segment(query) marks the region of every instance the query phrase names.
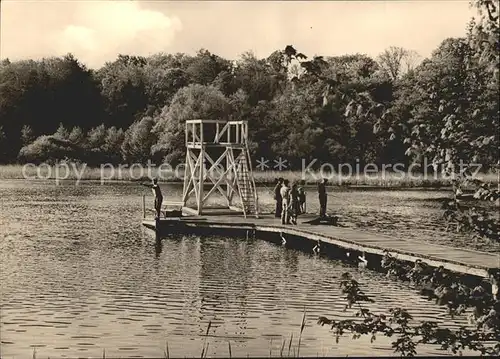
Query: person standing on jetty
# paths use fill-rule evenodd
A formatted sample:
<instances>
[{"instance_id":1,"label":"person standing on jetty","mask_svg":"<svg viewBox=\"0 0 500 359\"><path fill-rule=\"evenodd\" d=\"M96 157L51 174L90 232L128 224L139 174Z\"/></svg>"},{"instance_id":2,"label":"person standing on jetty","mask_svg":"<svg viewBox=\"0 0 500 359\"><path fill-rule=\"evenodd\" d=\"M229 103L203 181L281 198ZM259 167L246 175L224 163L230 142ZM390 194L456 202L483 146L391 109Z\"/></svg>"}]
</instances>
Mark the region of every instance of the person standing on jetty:
<instances>
[{"instance_id":1,"label":"person standing on jetty","mask_svg":"<svg viewBox=\"0 0 500 359\"><path fill-rule=\"evenodd\" d=\"M301 214L305 214L306 212L306 196L304 187L305 185L305 181L303 180L300 181L300 186L298 187L299 203L299 213Z\"/></svg>"},{"instance_id":2,"label":"person standing on jetty","mask_svg":"<svg viewBox=\"0 0 500 359\"><path fill-rule=\"evenodd\" d=\"M280 177L280 178L277 179L277 181L276 185L274 189L274 199L276 203L275 212L275 217L277 218L281 218L282 210L283 206L282 203L281 188L283 184L284 179Z\"/></svg>"},{"instance_id":3,"label":"person standing on jetty","mask_svg":"<svg viewBox=\"0 0 500 359\"><path fill-rule=\"evenodd\" d=\"M293 183L293 184L290 191L290 211L291 223L295 225L297 225L297 218L299 214L300 209L299 198L298 188L297 187L297 183Z\"/></svg>"},{"instance_id":4,"label":"person standing on jetty","mask_svg":"<svg viewBox=\"0 0 500 359\"><path fill-rule=\"evenodd\" d=\"M320 217L326 217L327 197L326 189L326 185L328 180L325 177L318 185L318 192L320 207Z\"/></svg>"},{"instance_id":5,"label":"person standing on jetty","mask_svg":"<svg viewBox=\"0 0 500 359\"><path fill-rule=\"evenodd\" d=\"M289 208L290 204L290 188L288 187L289 183L289 181L288 180L284 180L283 184L280 190L280 194L282 201L281 223L284 224L290 224Z\"/></svg>"},{"instance_id":6,"label":"person standing on jetty","mask_svg":"<svg viewBox=\"0 0 500 359\"><path fill-rule=\"evenodd\" d=\"M156 219L160 219L161 208L163 200L163 198L160 186L158 185L158 181L156 178L152 179L152 184L141 184L144 186L151 188L153 192L154 198L154 205L156 213Z\"/></svg>"}]
</instances>

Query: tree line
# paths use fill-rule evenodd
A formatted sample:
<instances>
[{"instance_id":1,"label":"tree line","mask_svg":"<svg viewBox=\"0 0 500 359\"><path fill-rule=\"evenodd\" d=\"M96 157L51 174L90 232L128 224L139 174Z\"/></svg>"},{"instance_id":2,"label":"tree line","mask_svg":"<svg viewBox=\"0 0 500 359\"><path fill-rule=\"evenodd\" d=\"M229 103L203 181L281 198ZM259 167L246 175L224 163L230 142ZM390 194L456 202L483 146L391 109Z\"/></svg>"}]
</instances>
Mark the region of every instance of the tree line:
<instances>
[{"instance_id":1,"label":"tree line","mask_svg":"<svg viewBox=\"0 0 500 359\"><path fill-rule=\"evenodd\" d=\"M407 163L421 160L424 155L436 163L460 157L489 167L497 162L498 134L498 74L482 48L489 30L472 21L465 37L445 39L427 59L420 60L414 51L396 47L390 47L376 58L361 54L327 57L317 56L310 58L288 45L261 59L247 52L235 61L227 60L202 48L196 55L159 53L148 57L122 55L97 70L89 69L71 54L58 58L16 61L3 60L0 64L0 163L53 162L65 159L93 164L146 162L149 158L156 163L164 161L175 164L184 160L184 121L190 119L248 119L251 152L257 158L285 158L299 170L302 159L333 163ZM482 36L481 47L475 46L474 41Z\"/></svg>"}]
</instances>

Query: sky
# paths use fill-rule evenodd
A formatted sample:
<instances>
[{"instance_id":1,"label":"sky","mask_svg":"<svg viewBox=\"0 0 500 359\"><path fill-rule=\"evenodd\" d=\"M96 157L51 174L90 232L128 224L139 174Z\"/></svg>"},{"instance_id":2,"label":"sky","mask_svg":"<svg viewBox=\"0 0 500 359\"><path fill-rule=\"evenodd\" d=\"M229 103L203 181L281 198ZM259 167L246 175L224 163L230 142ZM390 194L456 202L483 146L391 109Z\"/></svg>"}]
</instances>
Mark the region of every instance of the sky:
<instances>
[{"instance_id":1,"label":"sky","mask_svg":"<svg viewBox=\"0 0 500 359\"><path fill-rule=\"evenodd\" d=\"M287 44L306 54L330 56L359 53L375 57L389 46L398 46L417 51L423 57L428 57L444 38L464 36L467 23L475 14L468 1L451 0L375 1L207 1L87 0L1 0L0 5L0 58L13 60L60 56L70 52L89 67L98 68L108 61L112 61L120 54L145 56L160 52L171 53L182 52L193 54L202 48L228 59L236 59L244 52L251 51L259 58L266 57L276 50L284 49Z\"/></svg>"}]
</instances>

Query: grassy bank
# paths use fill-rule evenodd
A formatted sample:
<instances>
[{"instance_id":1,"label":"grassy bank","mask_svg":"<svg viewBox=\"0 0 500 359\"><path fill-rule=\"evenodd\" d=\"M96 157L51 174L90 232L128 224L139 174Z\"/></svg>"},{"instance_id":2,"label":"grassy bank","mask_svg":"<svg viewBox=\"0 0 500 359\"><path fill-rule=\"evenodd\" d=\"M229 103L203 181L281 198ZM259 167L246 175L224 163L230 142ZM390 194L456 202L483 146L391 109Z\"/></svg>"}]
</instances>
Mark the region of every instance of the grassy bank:
<instances>
[{"instance_id":1,"label":"grassy bank","mask_svg":"<svg viewBox=\"0 0 500 359\"><path fill-rule=\"evenodd\" d=\"M54 166L26 167L19 165L0 165L0 179L31 179L97 181L147 181L151 177L157 177L162 182L182 182L183 172L182 168L179 172L171 171L160 171L156 168L147 169L136 166L131 168L126 167L116 168L105 167L101 168L74 165L70 164L67 168ZM398 188L414 188L418 187L431 188L447 187L451 185L451 178L431 175L398 173L390 172L381 172L356 176L338 175L328 176L332 185L353 186L387 187ZM281 171L254 171L254 177L257 184L274 185L276 177L282 177L294 181L305 180L307 184L313 184L322 178L321 172ZM491 183L499 183L498 173L490 172L478 174L478 178Z\"/></svg>"}]
</instances>

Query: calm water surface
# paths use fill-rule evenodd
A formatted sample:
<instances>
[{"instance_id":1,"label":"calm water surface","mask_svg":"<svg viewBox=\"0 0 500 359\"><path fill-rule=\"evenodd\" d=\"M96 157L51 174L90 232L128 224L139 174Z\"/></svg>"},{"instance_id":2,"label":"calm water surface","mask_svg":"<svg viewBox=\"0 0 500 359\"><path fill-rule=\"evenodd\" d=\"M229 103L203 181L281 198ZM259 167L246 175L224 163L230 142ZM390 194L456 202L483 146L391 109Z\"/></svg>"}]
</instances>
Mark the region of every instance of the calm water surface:
<instances>
[{"instance_id":1,"label":"calm water surface","mask_svg":"<svg viewBox=\"0 0 500 359\"><path fill-rule=\"evenodd\" d=\"M1 358L27 358L36 347L37 358L80 357L101 357L104 349L108 357L163 357L167 342L171 356L200 356L208 323L212 323L208 341L208 356L228 356L229 342L234 356L278 356L283 339L288 341L291 336L298 338L303 312L306 307L306 327L303 333L300 354L308 356L341 355L391 355L390 340L380 337L372 344L367 337L355 341L346 336L337 344L328 329L317 325L316 320L321 315L337 319L351 317L352 312L343 312L345 301L339 296L338 279L347 270L361 281L365 290L377 302L369 306L375 313L396 306L407 307L418 320L436 320L454 327L463 322L450 320L443 309L426 300L404 285L387 279L382 275L347 267L340 263L284 248L263 241L231 238L184 236L163 239L159 246L151 233L141 227L142 209L141 195L150 191L134 184L111 184L102 186L95 183L55 185L51 182L0 181L0 228ZM422 201L421 197L444 196L435 192L419 193L419 202L404 203L405 192L385 193L386 203L377 200L378 217L385 212L390 219L394 211L408 218L428 215L430 202ZM353 213L374 194L353 191L338 194L346 213ZM179 197L181 188L164 186L165 192ZM420 354L438 354L436 348L422 348ZM271 205L271 199L263 190L263 204ZM290 355L298 342L294 339Z\"/></svg>"}]
</instances>

